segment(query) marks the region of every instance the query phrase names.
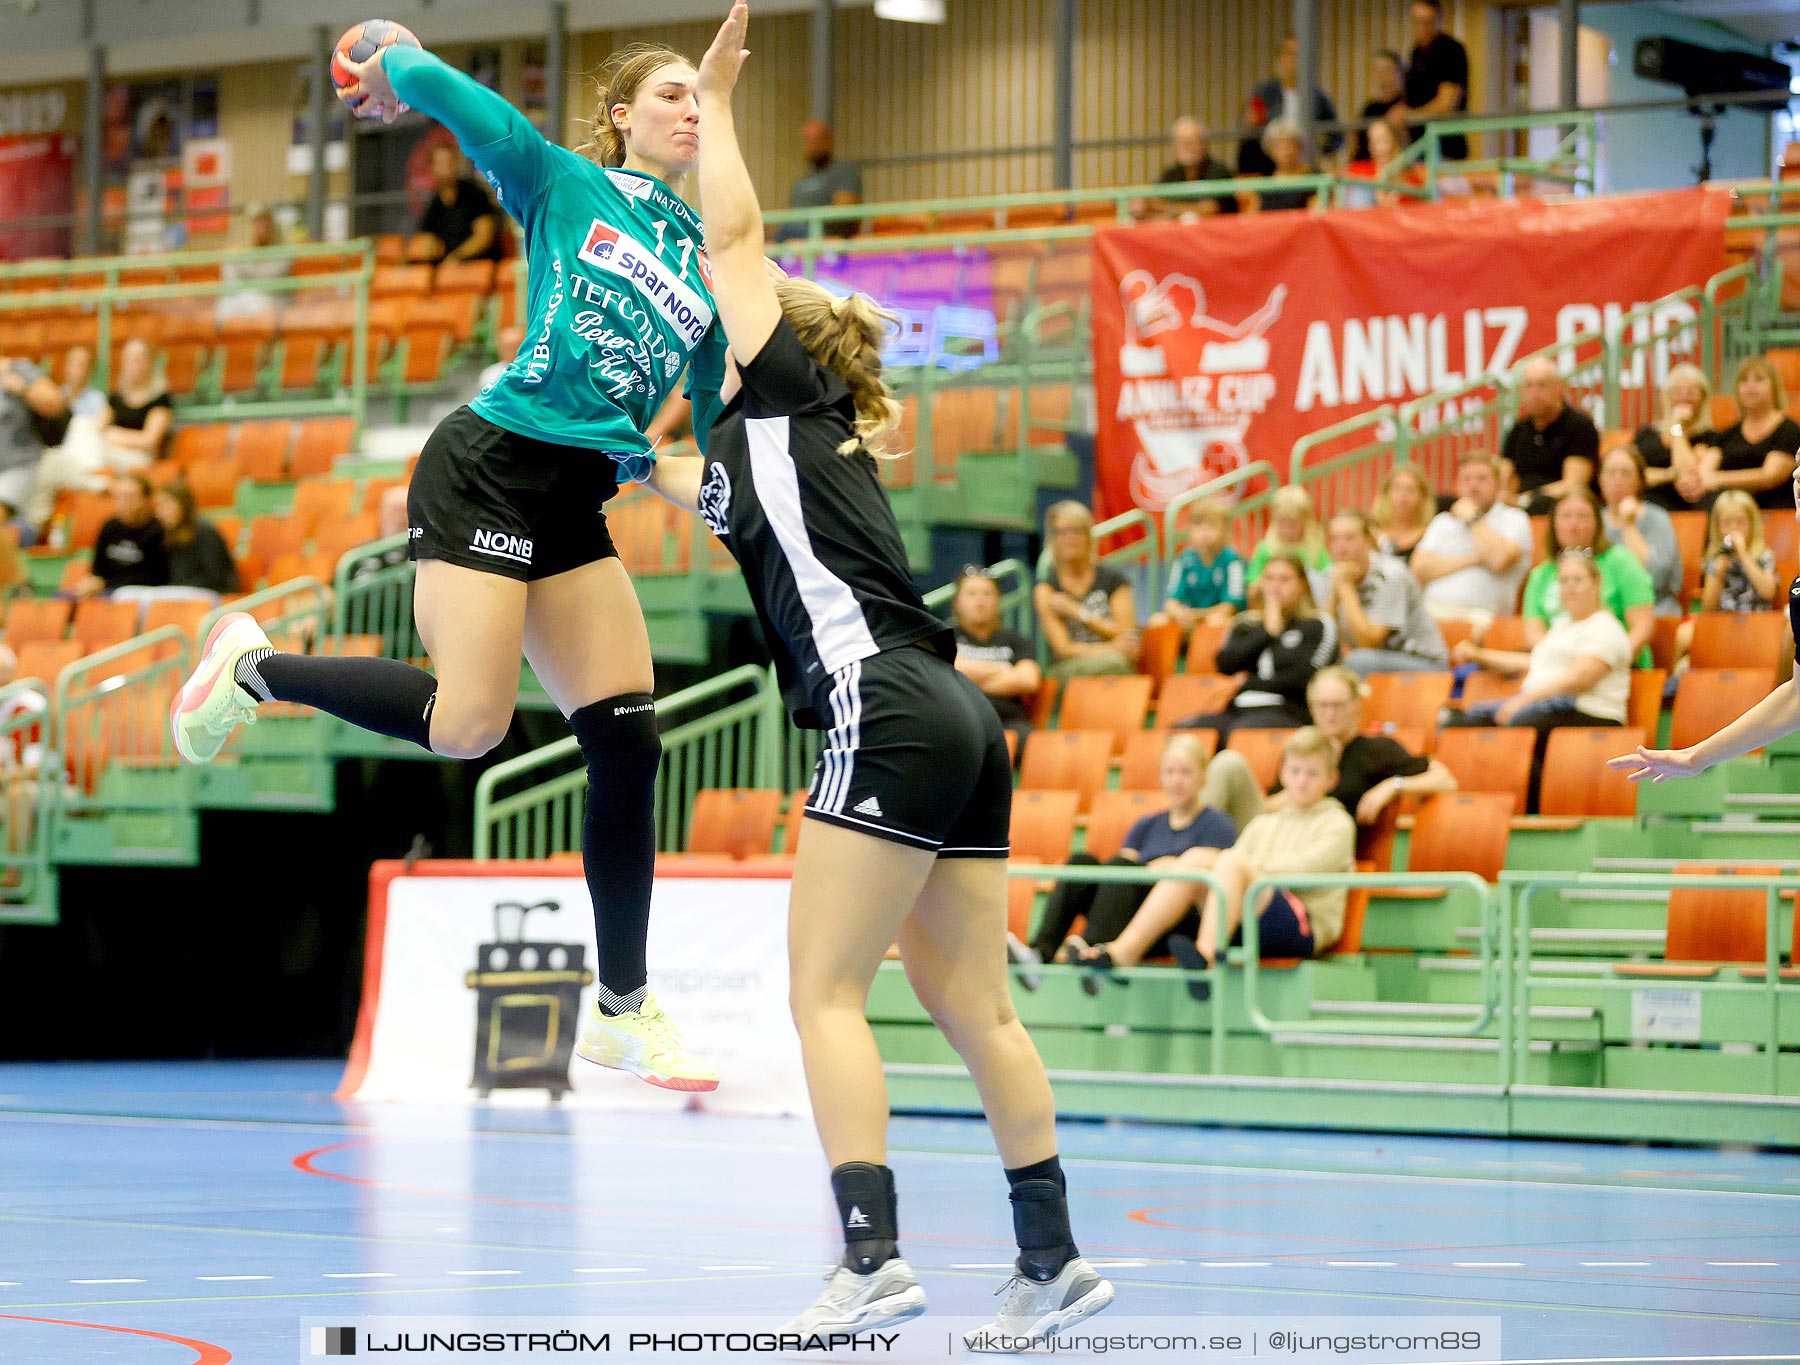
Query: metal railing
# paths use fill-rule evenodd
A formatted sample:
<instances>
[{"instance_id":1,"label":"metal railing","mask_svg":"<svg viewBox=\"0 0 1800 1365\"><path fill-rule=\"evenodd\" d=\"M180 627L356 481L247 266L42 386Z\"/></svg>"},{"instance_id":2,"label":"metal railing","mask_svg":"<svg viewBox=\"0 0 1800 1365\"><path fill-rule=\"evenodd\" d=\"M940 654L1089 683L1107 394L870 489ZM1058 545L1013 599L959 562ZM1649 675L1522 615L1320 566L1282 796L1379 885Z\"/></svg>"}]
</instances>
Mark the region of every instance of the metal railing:
<instances>
[{"instance_id":1,"label":"metal railing","mask_svg":"<svg viewBox=\"0 0 1800 1365\"><path fill-rule=\"evenodd\" d=\"M1214 498L1228 506L1230 543L1246 560L1254 551L1255 544L1266 534L1271 498L1280 485L1280 474L1271 464L1259 460L1180 494L1164 507L1161 531L1162 561L1159 572L1165 598L1168 592L1174 560L1181 552L1188 527L1185 515L1198 502Z\"/></svg>"},{"instance_id":2,"label":"metal railing","mask_svg":"<svg viewBox=\"0 0 1800 1365\"><path fill-rule=\"evenodd\" d=\"M405 532L350 549L338 560L331 595L330 633L334 653L343 649L343 641L351 637L373 637L380 640L379 657L404 660L420 659L426 652L417 630L412 598L417 566L406 556L409 536Z\"/></svg>"},{"instance_id":3,"label":"metal railing","mask_svg":"<svg viewBox=\"0 0 1800 1365\"><path fill-rule=\"evenodd\" d=\"M166 796L107 790L105 772L111 764L151 768L176 768L179 763L169 725L169 707L178 688L193 666L193 645L184 631L168 625L80 659L62 670L55 681L53 712L56 749L66 765L70 784L63 794L63 814L76 815L105 811L160 810L166 808ZM193 770L181 767L184 780Z\"/></svg>"},{"instance_id":4,"label":"metal railing","mask_svg":"<svg viewBox=\"0 0 1800 1365\"><path fill-rule=\"evenodd\" d=\"M662 726L663 758L654 793L661 850L681 848L696 792L706 788L735 787L784 788L788 779L781 698L770 669L744 666L659 700L656 713ZM490 768L478 781L475 802L475 858L540 859L579 851L587 797L587 774L577 741L572 736Z\"/></svg>"}]
</instances>

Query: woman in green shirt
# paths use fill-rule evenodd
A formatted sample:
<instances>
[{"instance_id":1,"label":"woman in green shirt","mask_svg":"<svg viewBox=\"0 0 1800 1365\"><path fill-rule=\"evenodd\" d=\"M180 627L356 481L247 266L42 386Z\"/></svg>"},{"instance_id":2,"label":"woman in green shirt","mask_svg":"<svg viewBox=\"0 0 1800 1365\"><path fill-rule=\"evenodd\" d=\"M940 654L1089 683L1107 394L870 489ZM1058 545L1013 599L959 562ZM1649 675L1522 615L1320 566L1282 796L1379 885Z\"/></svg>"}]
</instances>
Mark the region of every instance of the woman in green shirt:
<instances>
[{"instance_id":1,"label":"woman in green shirt","mask_svg":"<svg viewBox=\"0 0 1800 1365\"><path fill-rule=\"evenodd\" d=\"M1648 645L1654 626L1655 587L1644 565L1624 547L1608 543L1602 528L1602 507L1593 491L1583 487L1567 493L1556 502L1546 527L1546 560L1533 568L1525 584L1522 610L1527 646L1534 647L1564 616L1556 572L1556 560L1566 550L1584 551L1593 557L1600 574L1602 606L1625 626L1638 667L1649 667Z\"/></svg>"}]
</instances>

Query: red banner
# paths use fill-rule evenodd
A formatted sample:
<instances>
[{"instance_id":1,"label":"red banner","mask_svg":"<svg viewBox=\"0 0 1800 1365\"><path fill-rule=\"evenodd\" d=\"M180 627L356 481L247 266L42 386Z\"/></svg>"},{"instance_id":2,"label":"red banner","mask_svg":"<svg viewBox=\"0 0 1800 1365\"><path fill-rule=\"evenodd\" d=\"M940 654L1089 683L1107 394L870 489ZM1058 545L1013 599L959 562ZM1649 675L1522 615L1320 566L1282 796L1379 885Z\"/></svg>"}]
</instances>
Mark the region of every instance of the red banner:
<instances>
[{"instance_id":1,"label":"red banner","mask_svg":"<svg viewBox=\"0 0 1800 1365\"><path fill-rule=\"evenodd\" d=\"M0 138L0 261L69 255L70 228L39 224L9 228L9 223L68 214L72 211L75 138L71 135L51 133L39 136Z\"/></svg>"},{"instance_id":2,"label":"red banner","mask_svg":"<svg viewBox=\"0 0 1800 1365\"><path fill-rule=\"evenodd\" d=\"M1685 286L1701 284L1723 267L1728 192L1706 188L1548 205L1532 200L1470 201L1380 209L1270 213L1101 230L1094 238L1093 323L1098 429L1097 511L1104 518L1136 507L1158 510L1180 493L1256 460L1267 460L1285 477L1294 441L1386 402L1398 404L1512 366L1520 357Z\"/></svg>"}]
</instances>

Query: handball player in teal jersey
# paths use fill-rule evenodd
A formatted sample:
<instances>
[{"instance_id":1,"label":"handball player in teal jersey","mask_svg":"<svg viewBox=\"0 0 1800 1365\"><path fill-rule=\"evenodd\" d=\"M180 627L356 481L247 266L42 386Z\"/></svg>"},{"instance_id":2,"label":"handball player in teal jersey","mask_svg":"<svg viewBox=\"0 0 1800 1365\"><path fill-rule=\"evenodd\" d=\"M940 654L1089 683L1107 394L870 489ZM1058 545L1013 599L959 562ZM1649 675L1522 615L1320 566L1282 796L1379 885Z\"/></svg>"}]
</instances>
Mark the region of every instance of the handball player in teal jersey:
<instances>
[{"instance_id":1,"label":"handball player in teal jersey","mask_svg":"<svg viewBox=\"0 0 1800 1365\"><path fill-rule=\"evenodd\" d=\"M597 924L599 1002L583 1016L576 1054L672 1090L714 1090L718 1077L688 1053L648 989L645 954L655 847L653 789L661 752L652 697L652 661L644 616L609 535L602 508L623 483L645 481L655 460L645 429L690 370L695 432L704 446L724 372L724 339L715 319L700 221L676 192L697 160L700 132L694 67L677 52L642 45L620 51L603 68L592 141L573 152L549 143L507 102L421 48L393 43L361 63L338 60L356 79L357 115L391 120L414 107L448 127L524 233L529 264L526 335L517 357L496 381L441 423L426 443L409 489L410 556L417 561L414 613L436 675L392 659L307 657L277 652L249 614L224 617L171 708L176 747L189 761L207 763L260 702L298 702L450 758L484 755L507 733L515 707L521 654L573 727L590 777L582 853Z\"/></svg>"}]
</instances>

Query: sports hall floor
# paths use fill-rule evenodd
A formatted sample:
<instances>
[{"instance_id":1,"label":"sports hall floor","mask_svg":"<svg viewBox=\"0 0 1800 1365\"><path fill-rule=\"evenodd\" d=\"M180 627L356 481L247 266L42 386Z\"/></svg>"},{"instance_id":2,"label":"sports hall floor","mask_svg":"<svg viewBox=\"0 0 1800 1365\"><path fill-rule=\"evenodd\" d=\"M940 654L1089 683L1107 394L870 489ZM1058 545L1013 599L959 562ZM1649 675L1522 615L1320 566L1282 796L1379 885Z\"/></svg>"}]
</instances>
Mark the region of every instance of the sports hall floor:
<instances>
[{"instance_id":1,"label":"sports hall floor","mask_svg":"<svg viewBox=\"0 0 1800 1365\"><path fill-rule=\"evenodd\" d=\"M0 1065L0 1360L10 1365L303 1360L301 1321L381 1315L666 1315L671 1327L693 1317L744 1314L769 1324L809 1302L832 1255L835 1223L809 1124L791 1121L516 1108L405 1110L334 1102L336 1063ZM1279 1317L1499 1316L1504 1360L1795 1359L1800 1351L1800 1154L1069 1123L1061 1129L1078 1241L1118 1286L1116 1306L1092 1325L1198 1314ZM1004 1181L983 1126L962 1119L898 1119L891 1158L901 1187L901 1246L931 1293L933 1314L985 1315L1013 1255Z\"/></svg>"}]
</instances>

